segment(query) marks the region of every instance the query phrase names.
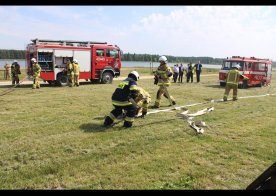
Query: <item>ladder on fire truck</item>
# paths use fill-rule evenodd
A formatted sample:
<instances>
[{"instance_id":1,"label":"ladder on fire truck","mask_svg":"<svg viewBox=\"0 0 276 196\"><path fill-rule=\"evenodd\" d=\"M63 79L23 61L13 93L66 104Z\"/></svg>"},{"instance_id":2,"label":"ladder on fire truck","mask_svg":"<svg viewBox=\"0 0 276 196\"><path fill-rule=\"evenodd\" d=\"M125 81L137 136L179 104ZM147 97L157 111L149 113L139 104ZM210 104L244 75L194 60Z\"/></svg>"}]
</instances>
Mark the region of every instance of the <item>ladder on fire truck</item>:
<instances>
[{"instance_id":1,"label":"ladder on fire truck","mask_svg":"<svg viewBox=\"0 0 276 196\"><path fill-rule=\"evenodd\" d=\"M41 39L34 39L30 41L34 42L33 43L37 45L41 44L48 45L46 44L53 45L70 46L75 46L80 47L78 46L85 47L90 47L91 44L107 44L107 42L103 42L87 41L81 41L65 40L57 40Z\"/></svg>"}]
</instances>

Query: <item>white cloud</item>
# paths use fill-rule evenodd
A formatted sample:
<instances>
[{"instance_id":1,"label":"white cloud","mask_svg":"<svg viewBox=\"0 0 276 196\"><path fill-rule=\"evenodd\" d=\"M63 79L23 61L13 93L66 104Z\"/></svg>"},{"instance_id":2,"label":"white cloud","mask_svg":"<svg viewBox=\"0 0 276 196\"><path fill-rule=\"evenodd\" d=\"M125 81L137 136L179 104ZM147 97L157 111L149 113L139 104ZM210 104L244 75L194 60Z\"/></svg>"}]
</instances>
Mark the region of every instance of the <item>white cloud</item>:
<instances>
[{"instance_id":1,"label":"white cloud","mask_svg":"<svg viewBox=\"0 0 276 196\"><path fill-rule=\"evenodd\" d=\"M144 17L136 24L132 28L132 33L142 34L147 32L149 41L145 41L143 48L136 48L136 50L143 51L154 45L156 50L160 53L167 53L169 50L171 55L188 56L207 56L222 57L234 55L258 56L262 56L276 59L272 51L264 48L270 48L271 43L275 43L272 32L275 32L276 28L271 25L271 21L272 7L238 6L224 6L226 7L217 6L213 7L209 6L191 6L186 8L175 10L166 15L159 13L153 13L148 16Z\"/></svg>"},{"instance_id":2,"label":"white cloud","mask_svg":"<svg viewBox=\"0 0 276 196\"><path fill-rule=\"evenodd\" d=\"M276 59L276 55L273 51L273 47L276 43L274 36L276 32L276 18L272 17L275 12L275 7L269 6L193 6L177 7L167 14L158 11L159 6L149 15L139 17L139 11L131 11L131 15L124 16L125 20L114 20L113 16L108 14L106 7L80 7L76 10L69 6L38 6L26 7L31 12L41 13L41 15L36 14L32 15L22 12L22 7L0 7L0 16L1 22L0 35L9 36L13 36L18 39L21 38L25 44L27 40L35 38L56 39L69 39L99 41L106 41L118 45L126 52L160 54L164 54L178 56L201 56L224 57L233 55L250 56L255 56ZM129 18L135 15L132 22L129 22Z\"/></svg>"}]
</instances>

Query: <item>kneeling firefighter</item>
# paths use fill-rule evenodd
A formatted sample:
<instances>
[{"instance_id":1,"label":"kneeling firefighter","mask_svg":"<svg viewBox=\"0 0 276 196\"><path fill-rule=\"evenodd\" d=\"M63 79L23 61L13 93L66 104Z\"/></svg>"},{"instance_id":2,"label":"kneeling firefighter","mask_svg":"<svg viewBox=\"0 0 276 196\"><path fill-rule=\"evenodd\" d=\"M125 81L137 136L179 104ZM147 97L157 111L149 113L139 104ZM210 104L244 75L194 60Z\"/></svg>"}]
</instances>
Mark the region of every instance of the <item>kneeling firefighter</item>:
<instances>
[{"instance_id":1,"label":"kneeling firefighter","mask_svg":"<svg viewBox=\"0 0 276 196\"><path fill-rule=\"evenodd\" d=\"M135 101L135 100L137 93L137 83L136 83L139 79L139 75L137 71L133 71L128 74L128 77L119 84L112 96L112 103L115 108L110 113L105 119L104 124L104 126L112 126L116 118L123 114L123 110L124 111L126 112L126 116L124 120L124 127L132 127L136 113L138 107Z\"/></svg>"},{"instance_id":2,"label":"kneeling firefighter","mask_svg":"<svg viewBox=\"0 0 276 196\"><path fill-rule=\"evenodd\" d=\"M137 115L139 114L142 109L142 113L141 118L144 118L146 115L148 110L148 106L151 100L151 97L149 93L142 88L141 87L137 87L137 94L135 99L135 103L136 102L138 106L136 114Z\"/></svg>"}]
</instances>

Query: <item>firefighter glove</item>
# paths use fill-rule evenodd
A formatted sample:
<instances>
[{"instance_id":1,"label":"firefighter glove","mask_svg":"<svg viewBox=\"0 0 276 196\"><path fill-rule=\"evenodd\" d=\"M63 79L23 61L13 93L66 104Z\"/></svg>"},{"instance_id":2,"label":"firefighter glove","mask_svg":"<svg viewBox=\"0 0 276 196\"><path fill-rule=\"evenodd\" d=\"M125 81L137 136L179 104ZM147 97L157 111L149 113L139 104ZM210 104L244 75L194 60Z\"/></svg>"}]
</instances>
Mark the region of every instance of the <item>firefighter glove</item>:
<instances>
[{"instance_id":1,"label":"firefighter glove","mask_svg":"<svg viewBox=\"0 0 276 196\"><path fill-rule=\"evenodd\" d=\"M141 118L143 118L144 119L147 113L148 112L142 112Z\"/></svg>"},{"instance_id":2,"label":"firefighter glove","mask_svg":"<svg viewBox=\"0 0 276 196\"><path fill-rule=\"evenodd\" d=\"M157 85L158 83L158 78L156 76L154 79L154 85Z\"/></svg>"}]
</instances>

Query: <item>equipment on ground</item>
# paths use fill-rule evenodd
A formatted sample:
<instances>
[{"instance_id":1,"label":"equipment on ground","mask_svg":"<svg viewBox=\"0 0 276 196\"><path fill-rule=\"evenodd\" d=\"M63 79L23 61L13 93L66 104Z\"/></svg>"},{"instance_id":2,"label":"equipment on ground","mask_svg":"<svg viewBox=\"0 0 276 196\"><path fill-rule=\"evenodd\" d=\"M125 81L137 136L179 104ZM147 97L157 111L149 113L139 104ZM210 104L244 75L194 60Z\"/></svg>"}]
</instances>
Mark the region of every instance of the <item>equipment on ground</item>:
<instances>
[{"instance_id":1,"label":"equipment on ground","mask_svg":"<svg viewBox=\"0 0 276 196\"><path fill-rule=\"evenodd\" d=\"M107 44L107 42L81 41L57 40L51 40L33 39L31 43L27 45L26 54L26 65L28 69L28 75L32 75L32 65L31 60L35 59L41 67L41 72L40 76L42 80L46 81L50 84L56 83L61 86L65 86L68 85L68 76L65 69L68 58L72 63L74 58L80 66L80 72L79 79L83 79L93 81L97 81L105 84L112 83L114 77L120 76L122 50L116 45Z\"/></svg>"},{"instance_id":2,"label":"equipment on ground","mask_svg":"<svg viewBox=\"0 0 276 196\"><path fill-rule=\"evenodd\" d=\"M14 86L11 87L1 92L0 91L0 96L6 95L7 94L15 90L15 88L21 84L23 82L28 79L28 76L26 76L26 77L22 79L19 83Z\"/></svg>"},{"instance_id":3,"label":"equipment on ground","mask_svg":"<svg viewBox=\"0 0 276 196\"><path fill-rule=\"evenodd\" d=\"M206 125L206 123L202 121L194 121L193 118L197 116L203 115L212 112L214 109L214 107L209 107L202 110L197 111L196 113L188 114L188 109L181 113L176 114L177 117L180 117L187 120L188 124L194 129L195 129L197 133L202 134L204 133L204 129L201 127L205 127Z\"/></svg>"}]
</instances>

